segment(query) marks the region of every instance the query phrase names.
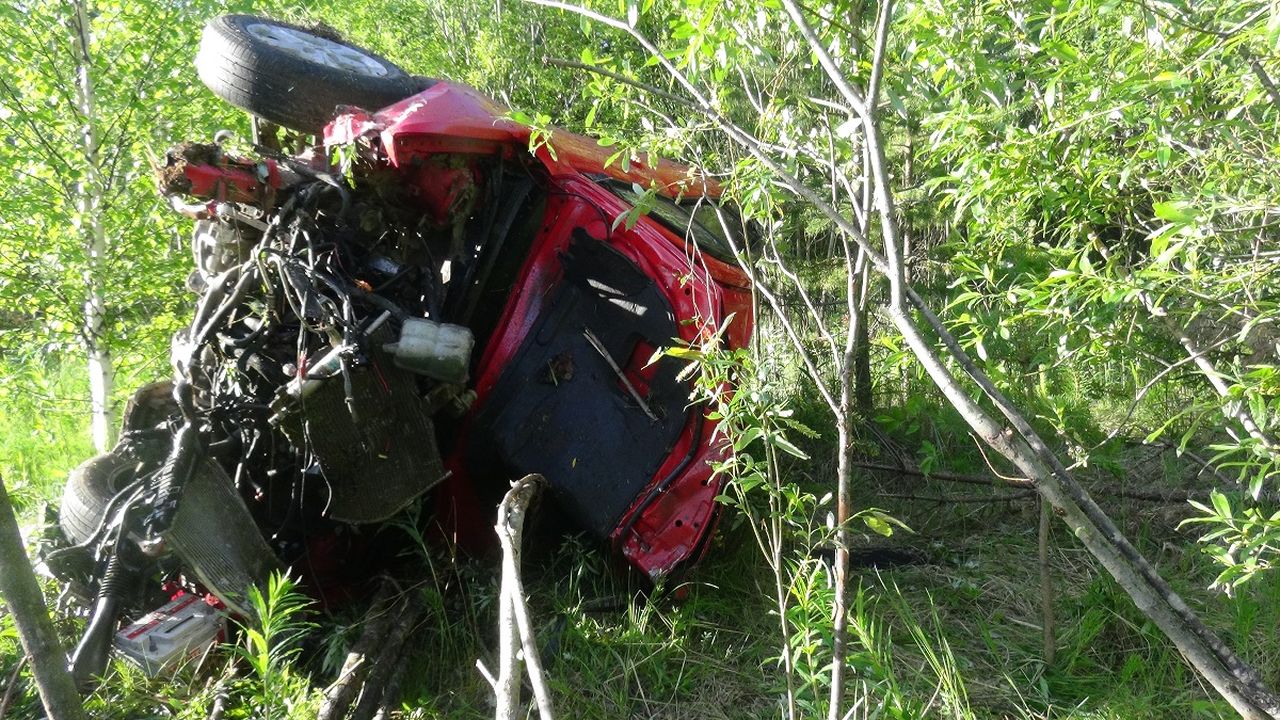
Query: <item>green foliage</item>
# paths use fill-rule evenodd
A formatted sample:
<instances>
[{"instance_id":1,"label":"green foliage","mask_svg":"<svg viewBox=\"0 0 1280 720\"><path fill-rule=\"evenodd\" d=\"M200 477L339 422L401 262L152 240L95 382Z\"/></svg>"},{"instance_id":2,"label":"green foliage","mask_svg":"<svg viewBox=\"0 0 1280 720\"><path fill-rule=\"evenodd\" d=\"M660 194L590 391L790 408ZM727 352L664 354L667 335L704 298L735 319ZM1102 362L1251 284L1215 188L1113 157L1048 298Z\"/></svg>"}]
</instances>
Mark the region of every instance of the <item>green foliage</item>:
<instances>
[{"instance_id":1,"label":"green foliage","mask_svg":"<svg viewBox=\"0 0 1280 720\"><path fill-rule=\"evenodd\" d=\"M4 478L20 516L29 517L40 502L59 498L68 470L93 453L88 432L87 385L81 365L54 361L46 364L33 360L11 364L0 359L0 473Z\"/></svg>"},{"instance_id":2,"label":"green foliage","mask_svg":"<svg viewBox=\"0 0 1280 720\"><path fill-rule=\"evenodd\" d=\"M187 259L177 248L187 224L163 204L153 182L151 164L176 138L206 137L235 113L211 98L197 81L190 59L204 18L226 7L221 2L158 4L102 1L90 4L91 55L87 63L78 58L74 45L74 7L68 2L24 2L20 18L0 21L0 50L7 70L0 88L0 123L7 137L0 150L0 292L0 353L33 347L72 349L84 344L82 312L90 291L88 229L93 221L81 203L86 195L101 194L103 201L89 212L101 215L109 248L93 281L104 289L108 324L100 341L122 354L126 374L165 351L169 334L180 324L181 279ZM74 86L82 70L91 78L97 117L80 119ZM102 151L92 169L81 145L85 123L93 123Z\"/></svg>"},{"instance_id":3,"label":"green foliage","mask_svg":"<svg viewBox=\"0 0 1280 720\"><path fill-rule=\"evenodd\" d=\"M697 397L708 406L707 418L716 422L715 437L725 445L725 457L712 465L725 487L716 500L734 509L733 523L746 525L774 575L773 612L779 623L780 654L773 659L783 671L786 702L804 717L825 715L829 699L834 630L832 615L834 592L828 564L814 556L835 543L835 517L830 510L831 492L820 498L801 481L791 466L810 459L791 437L817 438L817 433L796 419L778 385L778 357L760 351L759 347L728 350L722 344L726 325L694 346L679 345L660 352L690 362L681 375L694 377ZM868 507L851 514L850 522L860 522L874 534L889 538L898 529L909 530L905 524L878 508Z\"/></svg>"},{"instance_id":4,"label":"green foliage","mask_svg":"<svg viewBox=\"0 0 1280 720\"><path fill-rule=\"evenodd\" d=\"M1211 494L1211 504L1191 500L1190 504L1203 514L1184 521L1183 525L1200 523L1209 527L1200 539L1208 544L1205 551L1219 564L1225 566L1221 573L1214 579L1214 586L1231 589L1251 579L1260 572L1270 570L1275 561L1274 554L1280 541L1280 510L1267 515L1257 507L1234 507L1226 494L1215 490Z\"/></svg>"},{"instance_id":5,"label":"green foliage","mask_svg":"<svg viewBox=\"0 0 1280 720\"><path fill-rule=\"evenodd\" d=\"M248 598L254 617L242 625L242 640L235 648L235 653L245 661L253 675L253 683L249 685L248 702L253 709L253 716L270 720L274 718L303 718L314 712L306 692L309 685L305 677L297 672L294 663L301 651L298 644L302 637L316 626L305 617L312 601L298 591L295 581L285 574L273 573L266 588L250 587Z\"/></svg>"},{"instance_id":6,"label":"green foliage","mask_svg":"<svg viewBox=\"0 0 1280 720\"><path fill-rule=\"evenodd\" d=\"M1275 474L1277 453L1235 421L1242 407L1267 437L1275 433L1273 299L1274 256L1257 251L1270 231L1267 209L1280 189L1271 170L1280 110L1264 89L1270 68L1252 62L1276 46L1266 7L1251 3L1143 6L1101 0L1081 3L1036 2L1013 10L991 2L959 16L937 2L907 5L901 22L912 31L899 59L920 72L888 82L910 98L900 109L925 182L916 202L935 215L919 219L946 227L949 258L941 267L950 279L949 322L970 349L1025 402L1044 408L1039 416L1087 460L1106 432L1139 432L1149 442L1170 434L1182 447L1211 445L1218 468L1236 473L1255 499ZM1136 396L1122 420L1079 412L1050 394L1018 392L1018 374L1052 378L1110 376L1112 383L1091 393ZM1249 555L1270 552L1265 543L1213 549L1216 559L1239 558L1237 582L1255 574ZM1160 414L1144 396L1162 382L1184 398L1175 412ZM1200 356L1199 377L1169 372ZM1217 397L1208 383L1224 378L1228 392ZM1123 426L1136 416L1138 428Z\"/></svg>"}]
</instances>

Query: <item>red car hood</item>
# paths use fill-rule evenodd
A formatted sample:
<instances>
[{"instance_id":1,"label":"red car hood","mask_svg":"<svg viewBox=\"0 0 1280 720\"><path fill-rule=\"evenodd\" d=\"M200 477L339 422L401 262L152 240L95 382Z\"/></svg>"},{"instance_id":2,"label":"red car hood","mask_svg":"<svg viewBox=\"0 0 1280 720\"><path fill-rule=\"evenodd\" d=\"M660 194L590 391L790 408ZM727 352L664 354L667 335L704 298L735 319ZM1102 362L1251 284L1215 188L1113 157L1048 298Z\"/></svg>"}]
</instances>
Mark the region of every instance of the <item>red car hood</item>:
<instances>
[{"instance_id":1,"label":"red car hood","mask_svg":"<svg viewBox=\"0 0 1280 720\"><path fill-rule=\"evenodd\" d=\"M436 143L440 152L488 153L504 146L528 147L533 130L508 118L508 109L467 85L439 81L428 89L372 114L357 108L349 108L325 127L325 145L347 144L362 136L378 134L391 166L400 166L399 147L406 138L413 138L417 148L425 140ZM550 142L555 156L542 145L534 153L552 175L581 173L598 174L656 189L669 197L721 197L722 189L718 182L705 176L699 169L661 159L653 163L643 154L624 170L618 162L606 162L617 150L611 146L602 146L594 139L560 129L551 129Z\"/></svg>"}]
</instances>

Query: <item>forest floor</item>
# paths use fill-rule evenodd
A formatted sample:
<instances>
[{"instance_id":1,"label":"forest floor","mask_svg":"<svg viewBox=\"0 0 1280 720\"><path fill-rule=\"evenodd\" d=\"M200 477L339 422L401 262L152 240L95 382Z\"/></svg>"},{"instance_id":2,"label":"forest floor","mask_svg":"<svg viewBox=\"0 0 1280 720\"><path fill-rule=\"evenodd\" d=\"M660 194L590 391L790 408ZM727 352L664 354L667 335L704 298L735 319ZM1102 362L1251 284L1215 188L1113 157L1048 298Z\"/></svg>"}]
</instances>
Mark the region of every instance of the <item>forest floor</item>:
<instances>
[{"instance_id":1,"label":"forest floor","mask_svg":"<svg viewBox=\"0 0 1280 720\"><path fill-rule=\"evenodd\" d=\"M880 507L913 529L885 539L870 533L855 552L852 677L847 702L855 718L1227 718L1232 714L1063 527L1053 527L1049 555L1056 620L1056 656L1051 666L1044 665L1038 536L1039 500L1004 488L962 485L887 473L866 473L858 477L858 507ZM771 573L740 515L727 513L706 560L677 586L642 592L612 570L603 554L571 539L556 549L530 553L525 580L557 710L565 718L779 718L785 691ZM492 668L497 578L492 563L426 557L435 584L404 687L405 718L474 718L492 716L491 691L474 666L478 657ZM1267 574L1230 597L1207 590L1215 571L1176 523L1188 514L1186 505L1103 499L1102 503L1196 610L1275 685L1280 683L1280 580ZM151 680L121 662L87 704L93 718L206 717L234 653L224 650L169 677ZM357 630L356 617L311 617L317 625L296 664L301 680L284 690L248 679L236 685L229 717L256 717L263 702L292 717L309 717ZM826 703L825 635L830 595L824 553L792 561L797 579L790 598L795 690L801 717L815 717ZM41 717L24 670L15 674L18 650L12 622L0 616L0 685L19 680L5 720ZM19 489L29 523L38 518L38 499L56 500L59 484L28 483ZM1175 461L1151 456L1133 466L1157 482L1183 472ZM37 476L59 459L31 460ZM80 621L64 620L60 626L71 639Z\"/></svg>"}]
</instances>

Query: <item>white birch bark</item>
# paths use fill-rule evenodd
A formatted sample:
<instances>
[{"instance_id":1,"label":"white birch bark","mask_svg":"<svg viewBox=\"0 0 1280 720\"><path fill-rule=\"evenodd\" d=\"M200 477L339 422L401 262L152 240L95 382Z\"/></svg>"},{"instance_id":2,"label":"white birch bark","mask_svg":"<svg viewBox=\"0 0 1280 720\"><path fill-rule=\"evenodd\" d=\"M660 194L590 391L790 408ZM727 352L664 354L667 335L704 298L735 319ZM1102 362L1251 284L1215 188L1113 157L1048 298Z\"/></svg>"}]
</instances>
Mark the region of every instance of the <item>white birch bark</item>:
<instances>
[{"instance_id":1,"label":"white birch bark","mask_svg":"<svg viewBox=\"0 0 1280 720\"><path fill-rule=\"evenodd\" d=\"M114 381L114 365L105 335L105 286L104 275L107 246L102 208L104 187L101 174L98 127L92 73L92 39L86 0L76 0L74 21L76 62L76 98L78 105L82 153L85 161L85 174L77 186L77 230L81 233L86 260L84 269L85 297L81 335L86 350L92 414L91 426L93 442L100 453L108 450L115 441L114 410L111 403Z\"/></svg>"}]
</instances>

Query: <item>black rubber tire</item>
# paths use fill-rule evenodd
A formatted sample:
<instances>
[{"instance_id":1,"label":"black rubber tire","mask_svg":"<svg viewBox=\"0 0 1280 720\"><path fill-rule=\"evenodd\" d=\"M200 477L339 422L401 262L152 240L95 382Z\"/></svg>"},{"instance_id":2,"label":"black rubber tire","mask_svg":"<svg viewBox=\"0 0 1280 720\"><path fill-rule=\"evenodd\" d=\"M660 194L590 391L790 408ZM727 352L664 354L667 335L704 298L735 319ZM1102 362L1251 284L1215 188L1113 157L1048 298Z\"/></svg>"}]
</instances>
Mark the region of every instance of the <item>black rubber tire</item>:
<instances>
[{"instance_id":1,"label":"black rubber tire","mask_svg":"<svg viewBox=\"0 0 1280 720\"><path fill-rule=\"evenodd\" d=\"M109 452L91 458L72 470L69 474L59 512L59 523L67 539L74 544L83 543L98 527L112 498L132 480L136 463L119 455Z\"/></svg>"},{"instance_id":2,"label":"black rubber tire","mask_svg":"<svg viewBox=\"0 0 1280 720\"><path fill-rule=\"evenodd\" d=\"M375 111L425 89L429 81L409 75L385 58L359 47L291 24L249 15L232 14L218 17L206 23L196 61L197 72L203 83L216 95L231 104L272 123L298 131L318 134L333 117L337 105L353 105L366 110ZM386 75L365 74L305 57L271 43L250 31L257 25L287 29L355 50L384 71Z\"/></svg>"}]
</instances>

